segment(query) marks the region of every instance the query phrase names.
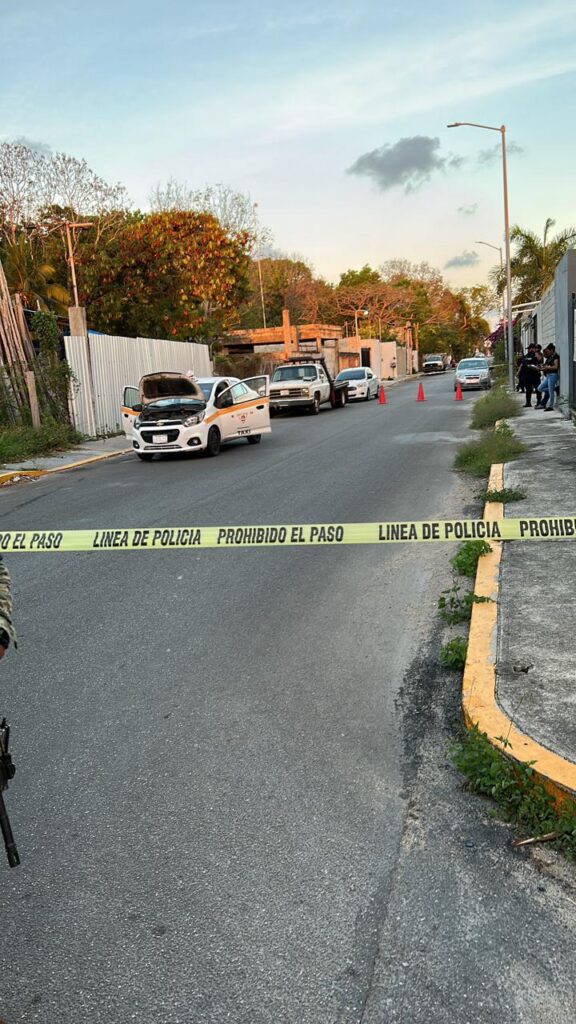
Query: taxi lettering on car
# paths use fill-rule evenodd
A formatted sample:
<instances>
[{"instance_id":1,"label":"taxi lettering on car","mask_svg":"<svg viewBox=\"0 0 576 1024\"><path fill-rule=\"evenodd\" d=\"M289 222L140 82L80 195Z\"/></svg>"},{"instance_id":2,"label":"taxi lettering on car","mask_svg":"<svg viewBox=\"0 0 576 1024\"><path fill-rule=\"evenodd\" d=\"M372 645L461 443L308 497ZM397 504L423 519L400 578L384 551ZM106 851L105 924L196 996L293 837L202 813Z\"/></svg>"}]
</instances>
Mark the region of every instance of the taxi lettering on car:
<instances>
[{"instance_id":1,"label":"taxi lettering on car","mask_svg":"<svg viewBox=\"0 0 576 1024\"><path fill-rule=\"evenodd\" d=\"M251 444L259 443L262 435L271 432L269 406L269 377L261 376L240 380L236 378L196 378L191 374L162 372L144 375L138 387L128 386L124 388L122 415L125 435L132 441L133 449L141 460L150 461L154 456L176 451L183 452L201 451L208 456L218 455L222 443L244 437Z\"/></svg>"}]
</instances>

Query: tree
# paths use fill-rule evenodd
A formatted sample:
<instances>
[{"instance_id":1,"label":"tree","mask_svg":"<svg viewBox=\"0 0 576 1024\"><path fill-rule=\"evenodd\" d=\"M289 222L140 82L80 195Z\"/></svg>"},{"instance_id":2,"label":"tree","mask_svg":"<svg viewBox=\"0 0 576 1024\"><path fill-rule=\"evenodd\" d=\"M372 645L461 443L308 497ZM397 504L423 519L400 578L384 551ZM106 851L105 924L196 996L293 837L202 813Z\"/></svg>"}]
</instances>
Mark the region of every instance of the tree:
<instances>
[{"instance_id":1,"label":"tree","mask_svg":"<svg viewBox=\"0 0 576 1024\"><path fill-rule=\"evenodd\" d=\"M65 271L43 257L41 244L37 238L28 238L24 232L20 232L13 240L6 240L0 251L10 294L20 294L25 305L33 309L38 308L44 311L52 310L58 313L65 313L70 303L69 293L62 283L65 279Z\"/></svg>"},{"instance_id":2,"label":"tree","mask_svg":"<svg viewBox=\"0 0 576 1024\"><path fill-rule=\"evenodd\" d=\"M247 293L249 235L245 232L231 237L211 214L186 211L147 214L135 213L125 218L122 228L108 244L95 249L80 237L77 262L82 301L88 306L90 322L100 330L121 335L205 339L217 336L237 318L237 310Z\"/></svg>"},{"instance_id":3,"label":"tree","mask_svg":"<svg viewBox=\"0 0 576 1024\"><path fill-rule=\"evenodd\" d=\"M340 274L340 278L338 287L348 287L375 284L379 283L381 279L379 272L373 269L366 263L360 270L354 270L350 269L345 272Z\"/></svg>"},{"instance_id":4,"label":"tree","mask_svg":"<svg viewBox=\"0 0 576 1024\"><path fill-rule=\"evenodd\" d=\"M408 296L404 289L384 282L379 281L375 283L355 284L339 286L335 289L334 296L336 308L341 319L345 322L353 321L355 333L367 333L372 336L381 336L401 327L407 318L405 313ZM365 329L361 330L363 324Z\"/></svg>"},{"instance_id":5,"label":"tree","mask_svg":"<svg viewBox=\"0 0 576 1024\"><path fill-rule=\"evenodd\" d=\"M5 262L10 289L21 293L29 305L62 312L70 301L66 286L68 271L66 259L66 223L80 221L90 223L89 241L93 247L104 241L109 242L112 233L125 218L128 200L125 190L119 183L111 185L91 170L86 161L61 153L43 155L21 144L3 143L0 147L0 258ZM79 230L71 227L72 250L76 253L79 242Z\"/></svg>"},{"instance_id":6,"label":"tree","mask_svg":"<svg viewBox=\"0 0 576 1024\"><path fill-rule=\"evenodd\" d=\"M181 183L170 177L165 184L158 183L149 195L150 208L154 212L191 211L210 214L215 217L226 231L233 236L242 233L249 235L251 240L251 251L257 252L262 256L264 249L271 244L271 232L261 226L257 212L258 206L249 195L235 190L230 186L223 183L208 185L201 189L193 189L186 183Z\"/></svg>"},{"instance_id":7,"label":"tree","mask_svg":"<svg viewBox=\"0 0 576 1024\"><path fill-rule=\"evenodd\" d=\"M264 258L260 260L252 260L249 271L249 291L248 300L241 311L241 326L247 329L262 327L262 307L260 285L261 274L267 325L279 327L282 323L282 309L288 308L292 323L327 321L333 316L333 289L322 279L315 278L311 267L300 257L279 255L272 258Z\"/></svg>"},{"instance_id":8,"label":"tree","mask_svg":"<svg viewBox=\"0 0 576 1024\"><path fill-rule=\"evenodd\" d=\"M60 153L45 156L21 144L1 143L0 148L0 235L4 240L15 241L17 235L23 232L28 236L43 235L60 227L63 220L79 215L95 219L104 219L126 209L128 202L126 191L120 184L111 185L90 169L86 161Z\"/></svg>"},{"instance_id":9,"label":"tree","mask_svg":"<svg viewBox=\"0 0 576 1024\"><path fill-rule=\"evenodd\" d=\"M511 229L510 237L515 249L510 261L511 277L515 287L514 303L537 301L554 281L556 267L566 252L576 244L576 229L572 227L568 228L549 238L550 231L555 225L555 221L549 217L545 224L542 240L536 233L516 225ZM505 283L498 271L496 272L500 294L505 289Z\"/></svg>"}]
</instances>

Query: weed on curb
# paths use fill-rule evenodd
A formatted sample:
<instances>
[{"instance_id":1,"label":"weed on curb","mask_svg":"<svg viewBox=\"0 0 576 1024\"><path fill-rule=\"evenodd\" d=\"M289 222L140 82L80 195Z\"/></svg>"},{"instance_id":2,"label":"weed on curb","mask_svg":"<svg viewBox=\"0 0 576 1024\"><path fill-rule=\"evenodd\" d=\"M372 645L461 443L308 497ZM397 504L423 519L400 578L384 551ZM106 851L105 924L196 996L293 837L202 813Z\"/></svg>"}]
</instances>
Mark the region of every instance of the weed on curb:
<instances>
[{"instance_id":1,"label":"weed on curb","mask_svg":"<svg viewBox=\"0 0 576 1024\"><path fill-rule=\"evenodd\" d=\"M473 792L491 798L502 812L505 820L515 824L523 835L539 837L554 833L558 836L551 844L571 859L576 859L576 802L568 797L558 809L553 798L546 790L535 774L531 763L513 761L491 745L486 734L475 725L463 738L452 745L450 753L455 766L468 779L467 786Z\"/></svg>"},{"instance_id":2,"label":"weed on curb","mask_svg":"<svg viewBox=\"0 0 576 1024\"><path fill-rule=\"evenodd\" d=\"M455 637L442 646L439 653L439 658L440 664L444 667L462 671L464 668L466 661L468 643L467 640L461 637Z\"/></svg>"},{"instance_id":3,"label":"weed on curb","mask_svg":"<svg viewBox=\"0 0 576 1024\"><path fill-rule=\"evenodd\" d=\"M485 503L490 502L507 504L521 501L526 499L527 495L523 491L512 488L504 488L499 490L487 490L475 493L475 497L479 500Z\"/></svg>"},{"instance_id":4,"label":"weed on curb","mask_svg":"<svg viewBox=\"0 0 576 1024\"><path fill-rule=\"evenodd\" d=\"M461 588L457 585L454 586L444 591L438 601L438 607L441 619L448 624L452 625L464 622L469 622L471 615L473 604L490 602L490 598L478 596L471 592L466 592L461 595Z\"/></svg>"},{"instance_id":5,"label":"weed on curb","mask_svg":"<svg viewBox=\"0 0 576 1024\"><path fill-rule=\"evenodd\" d=\"M460 575L470 578L474 578L476 574L479 558L492 550L490 544L483 540L469 540L461 543L456 553L450 560L453 569Z\"/></svg>"},{"instance_id":6,"label":"weed on curb","mask_svg":"<svg viewBox=\"0 0 576 1024\"><path fill-rule=\"evenodd\" d=\"M480 439L468 442L462 445L457 452L454 462L454 468L476 476L487 477L493 464L511 461L525 450L525 446L513 433L507 424L503 423L492 431L485 431Z\"/></svg>"},{"instance_id":7,"label":"weed on curb","mask_svg":"<svg viewBox=\"0 0 576 1024\"><path fill-rule=\"evenodd\" d=\"M473 429L485 429L494 425L500 420L519 415L520 411L518 403L514 397L508 393L504 387L496 387L476 402L473 408L470 422Z\"/></svg>"}]
</instances>

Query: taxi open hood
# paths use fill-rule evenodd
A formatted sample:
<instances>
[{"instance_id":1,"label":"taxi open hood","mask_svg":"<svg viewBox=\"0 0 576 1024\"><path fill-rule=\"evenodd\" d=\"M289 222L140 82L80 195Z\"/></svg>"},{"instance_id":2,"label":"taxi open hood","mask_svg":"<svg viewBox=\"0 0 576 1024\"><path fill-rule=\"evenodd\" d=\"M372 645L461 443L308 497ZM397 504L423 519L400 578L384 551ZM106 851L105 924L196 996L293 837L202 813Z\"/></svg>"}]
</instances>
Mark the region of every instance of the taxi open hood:
<instances>
[{"instance_id":1,"label":"taxi open hood","mask_svg":"<svg viewBox=\"0 0 576 1024\"><path fill-rule=\"evenodd\" d=\"M139 386L141 404L144 406L162 398L189 398L205 403L205 397L198 383L185 374L173 372L159 372L146 375L141 378Z\"/></svg>"}]
</instances>

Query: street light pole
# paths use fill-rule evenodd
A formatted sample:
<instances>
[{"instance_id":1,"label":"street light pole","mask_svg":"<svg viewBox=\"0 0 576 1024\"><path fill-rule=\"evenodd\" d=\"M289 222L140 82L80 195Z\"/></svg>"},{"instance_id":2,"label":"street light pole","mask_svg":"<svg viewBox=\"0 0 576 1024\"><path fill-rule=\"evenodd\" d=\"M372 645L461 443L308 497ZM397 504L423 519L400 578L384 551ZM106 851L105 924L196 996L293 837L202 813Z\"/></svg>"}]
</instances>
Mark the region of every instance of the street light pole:
<instances>
[{"instance_id":1,"label":"street light pole","mask_svg":"<svg viewBox=\"0 0 576 1024\"><path fill-rule=\"evenodd\" d=\"M489 247L499 252L500 264L500 268L501 276L503 273L503 262L502 247L493 245L492 243L488 243L484 241L477 240L474 244L481 244L485 246ZM505 304L505 296L503 290L502 295L502 325L503 331L506 319Z\"/></svg>"},{"instance_id":2,"label":"street light pole","mask_svg":"<svg viewBox=\"0 0 576 1024\"><path fill-rule=\"evenodd\" d=\"M499 132L501 137L502 153L503 179L506 268L507 292L507 336L509 387L514 391L514 348L512 314L511 276L510 255L510 239L507 170L506 151L506 126L502 125L498 127L469 122L456 122L446 126L450 128L468 126Z\"/></svg>"},{"instance_id":3,"label":"street light pole","mask_svg":"<svg viewBox=\"0 0 576 1024\"><path fill-rule=\"evenodd\" d=\"M257 255L256 257L258 269L260 293L262 313L263 327L265 330L267 326L266 318L264 294L260 251L259 244L260 240L258 236L256 240L258 246ZM254 214L257 230L259 228L257 216L258 203L256 201L253 205Z\"/></svg>"}]
</instances>

